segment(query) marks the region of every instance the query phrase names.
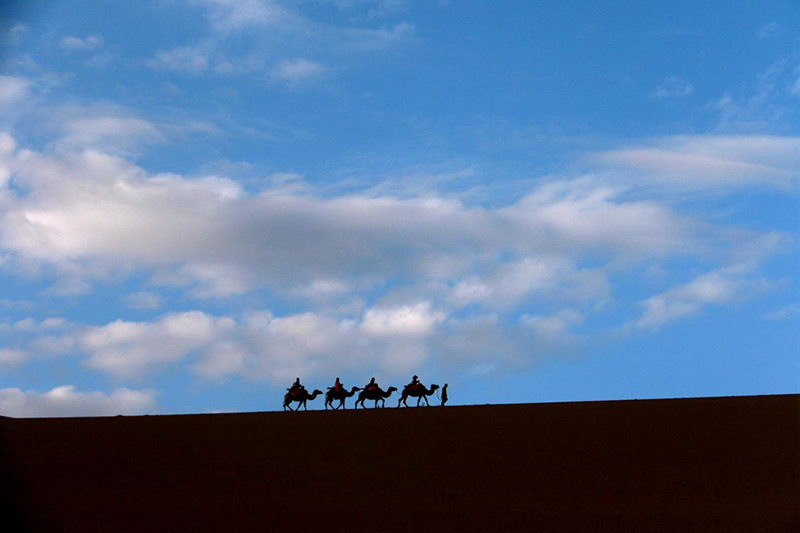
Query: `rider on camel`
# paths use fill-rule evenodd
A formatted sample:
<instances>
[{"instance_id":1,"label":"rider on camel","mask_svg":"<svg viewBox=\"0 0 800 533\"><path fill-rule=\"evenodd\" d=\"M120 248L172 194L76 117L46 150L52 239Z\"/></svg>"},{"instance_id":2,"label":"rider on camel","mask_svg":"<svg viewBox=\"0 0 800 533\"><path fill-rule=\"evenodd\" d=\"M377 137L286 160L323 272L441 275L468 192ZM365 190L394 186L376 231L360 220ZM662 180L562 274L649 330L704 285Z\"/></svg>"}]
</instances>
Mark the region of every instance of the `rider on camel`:
<instances>
[{"instance_id":1,"label":"rider on camel","mask_svg":"<svg viewBox=\"0 0 800 533\"><path fill-rule=\"evenodd\" d=\"M406 384L406 388L412 390L416 390L419 384L418 377L417 375L414 375L411 382L407 385Z\"/></svg>"},{"instance_id":2,"label":"rider on camel","mask_svg":"<svg viewBox=\"0 0 800 533\"><path fill-rule=\"evenodd\" d=\"M365 386L365 390L371 390L379 388L379 387L375 381L375 377L372 377L369 383Z\"/></svg>"},{"instance_id":3,"label":"rider on camel","mask_svg":"<svg viewBox=\"0 0 800 533\"><path fill-rule=\"evenodd\" d=\"M306 388L301 384L300 383L300 378L298 377L295 381L290 388L287 389L293 396L298 394L302 391Z\"/></svg>"},{"instance_id":4,"label":"rider on camel","mask_svg":"<svg viewBox=\"0 0 800 533\"><path fill-rule=\"evenodd\" d=\"M340 381L340 379L341 378L337 377L335 383L333 387L333 389L337 394L343 387L343 386Z\"/></svg>"}]
</instances>

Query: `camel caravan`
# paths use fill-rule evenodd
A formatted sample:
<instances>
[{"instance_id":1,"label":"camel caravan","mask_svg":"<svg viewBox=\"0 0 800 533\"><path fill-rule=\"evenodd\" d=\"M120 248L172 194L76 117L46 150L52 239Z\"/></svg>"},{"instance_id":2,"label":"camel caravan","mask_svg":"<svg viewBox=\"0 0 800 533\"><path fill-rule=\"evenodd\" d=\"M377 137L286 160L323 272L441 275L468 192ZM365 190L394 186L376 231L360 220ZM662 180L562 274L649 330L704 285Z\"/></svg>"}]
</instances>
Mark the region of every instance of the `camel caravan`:
<instances>
[{"instance_id":1,"label":"camel caravan","mask_svg":"<svg viewBox=\"0 0 800 533\"><path fill-rule=\"evenodd\" d=\"M375 381L374 376L369 383L363 387L354 386L348 391L337 377L333 386L327 388L324 405L326 410L330 408L334 410L346 409L345 403L346 399L354 396L358 393L355 402L355 408L361 407L366 409L364 402L369 400L374 402L373 408L377 408L379 403L381 408L385 407L385 400L398 390L395 386L391 386L384 391ZM400 394L397 407L408 406L406 402L409 397L417 399L417 407L424 400L426 406L430 406L428 396L434 395L438 389L442 391L439 397L441 401L441 406L445 406L448 399L447 392L447 383L440 389L439 385L433 383L429 388L422 384L415 375L410 383L404 386ZM307 410L307 402L324 393L317 389L310 393L300 382L298 377L284 396L283 409L288 411ZM297 404L296 408L291 407L293 403Z\"/></svg>"}]
</instances>

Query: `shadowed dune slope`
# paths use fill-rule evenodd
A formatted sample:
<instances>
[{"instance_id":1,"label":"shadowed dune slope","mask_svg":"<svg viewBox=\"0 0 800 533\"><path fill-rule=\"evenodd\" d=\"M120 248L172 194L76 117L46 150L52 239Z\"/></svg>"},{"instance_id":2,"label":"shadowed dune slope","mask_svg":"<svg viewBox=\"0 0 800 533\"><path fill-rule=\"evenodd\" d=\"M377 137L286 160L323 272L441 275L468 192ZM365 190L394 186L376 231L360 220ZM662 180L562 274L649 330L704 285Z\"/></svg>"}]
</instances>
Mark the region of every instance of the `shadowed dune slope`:
<instances>
[{"instance_id":1,"label":"shadowed dune slope","mask_svg":"<svg viewBox=\"0 0 800 533\"><path fill-rule=\"evenodd\" d=\"M337 412L263 413L59 419L0 419L0 472L6 516L23 522L25 530L99 532L148 531L307 531L314 529L397 531L769 531L799 531L798 395L752 397L421 408Z\"/></svg>"}]
</instances>

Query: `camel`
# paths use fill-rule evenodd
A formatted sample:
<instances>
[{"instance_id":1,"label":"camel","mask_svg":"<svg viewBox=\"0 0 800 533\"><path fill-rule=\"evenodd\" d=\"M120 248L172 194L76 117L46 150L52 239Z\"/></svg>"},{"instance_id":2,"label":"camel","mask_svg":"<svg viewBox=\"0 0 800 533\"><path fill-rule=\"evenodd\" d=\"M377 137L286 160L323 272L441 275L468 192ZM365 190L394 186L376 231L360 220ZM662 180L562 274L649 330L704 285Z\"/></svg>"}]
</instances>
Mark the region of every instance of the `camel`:
<instances>
[{"instance_id":1,"label":"camel","mask_svg":"<svg viewBox=\"0 0 800 533\"><path fill-rule=\"evenodd\" d=\"M385 404L385 398L388 398L393 392L399 390L395 387L391 386L385 392L377 386L375 389L368 389L362 390L359 394L354 407L357 409L359 402L365 409L364 402L367 399L375 401L375 409L379 400L384 408Z\"/></svg>"},{"instance_id":2,"label":"camel","mask_svg":"<svg viewBox=\"0 0 800 533\"><path fill-rule=\"evenodd\" d=\"M297 411L302 406L307 411L306 401L313 400L319 395L323 393L319 390L315 389L311 395L306 389L302 389L296 394L292 394L291 392L287 392L284 397L283 406L284 410ZM290 405L293 401L300 403L296 409L292 409Z\"/></svg>"},{"instance_id":3,"label":"camel","mask_svg":"<svg viewBox=\"0 0 800 533\"><path fill-rule=\"evenodd\" d=\"M417 406L420 406L420 401L424 399L428 407L430 405L427 399L427 396L433 395L435 391L440 387L436 384L432 384L429 391L423 384L419 383L415 389L410 389L407 385L403 390L398 403L398 407L402 405L407 406L406 400L409 396L413 397L417 397Z\"/></svg>"},{"instance_id":4,"label":"camel","mask_svg":"<svg viewBox=\"0 0 800 533\"><path fill-rule=\"evenodd\" d=\"M345 402L346 398L351 397L356 393L354 392L361 390L361 387L353 386L349 393L342 388L337 392L333 387L329 387L325 395L325 408L327 411L329 404L335 411L339 408L345 408ZM333 400L339 400L339 405L335 407L333 405Z\"/></svg>"}]
</instances>

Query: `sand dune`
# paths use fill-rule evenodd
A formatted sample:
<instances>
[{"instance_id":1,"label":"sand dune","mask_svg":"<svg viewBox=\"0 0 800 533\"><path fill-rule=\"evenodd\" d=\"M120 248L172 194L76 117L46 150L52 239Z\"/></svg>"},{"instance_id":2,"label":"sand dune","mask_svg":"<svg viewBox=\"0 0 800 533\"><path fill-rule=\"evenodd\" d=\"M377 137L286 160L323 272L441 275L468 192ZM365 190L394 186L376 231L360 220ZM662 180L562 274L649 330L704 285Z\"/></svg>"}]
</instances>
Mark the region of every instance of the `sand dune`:
<instances>
[{"instance_id":1,"label":"sand dune","mask_svg":"<svg viewBox=\"0 0 800 533\"><path fill-rule=\"evenodd\" d=\"M798 437L800 395L754 397L454 407L335 412L268 413L57 419L0 419L0 464L5 517L22 522L23 531L121 532L126 531L288 531L333 530L420 531L800 531Z\"/></svg>"}]
</instances>

